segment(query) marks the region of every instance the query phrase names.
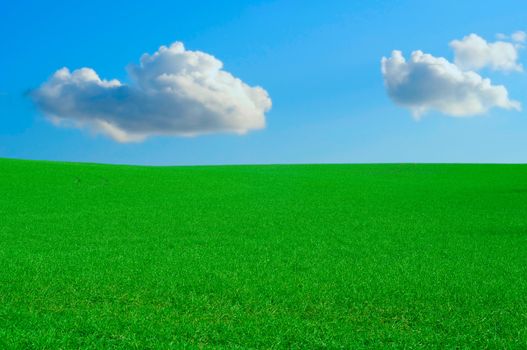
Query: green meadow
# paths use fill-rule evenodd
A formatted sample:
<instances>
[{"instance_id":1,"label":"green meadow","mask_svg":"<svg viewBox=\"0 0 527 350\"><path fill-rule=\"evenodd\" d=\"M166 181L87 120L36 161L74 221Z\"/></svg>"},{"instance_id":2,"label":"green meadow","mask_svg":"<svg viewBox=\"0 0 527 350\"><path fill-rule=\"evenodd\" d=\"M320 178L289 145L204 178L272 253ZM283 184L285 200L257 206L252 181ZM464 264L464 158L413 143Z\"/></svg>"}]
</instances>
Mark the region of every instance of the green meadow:
<instances>
[{"instance_id":1,"label":"green meadow","mask_svg":"<svg viewBox=\"0 0 527 350\"><path fill-rule=\"evenodd\" d=\"M475 348L527 348L527 165L439 165L429 164L359 165L302 165L151 167L63 163L0 159L0 348L5 349L232 349Z\"/></svg>"}]
</instances>

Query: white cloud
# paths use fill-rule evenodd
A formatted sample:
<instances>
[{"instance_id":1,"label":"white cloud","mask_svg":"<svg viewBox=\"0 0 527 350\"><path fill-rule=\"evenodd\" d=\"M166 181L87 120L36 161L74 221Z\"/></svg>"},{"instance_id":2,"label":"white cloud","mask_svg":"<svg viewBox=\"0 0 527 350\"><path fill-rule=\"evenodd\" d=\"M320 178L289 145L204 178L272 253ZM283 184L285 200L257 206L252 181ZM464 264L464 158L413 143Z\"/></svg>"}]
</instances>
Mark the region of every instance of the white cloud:
<instances>
[{"instance_id":1,"label":"white cloud","mask_svg":"<svg viewBox=\"0 0 527 350\"><path fill-rule=\"evenodd\" d=\"M168 47L162 46L153 55L145 54L141 57L140 64L128 66L128 72L131 78L131 84L125 84L115 80L102 80L93 69L83 68L71 72L66 68L59 69L52 77L31 93L32 98L36 104L55 124L89 129L95 132L104 134L120 142L141 141L148 137L158 135L191 136L209 133L230 132L242 134L250 130L265 128L265 112L271 108L271 101L266 91L260 87L251 87L221 68L223 63L211 55L198 51L190 51L185 49L182 43L177 42Z\"/></svg>"},{"instance_id":2,"label":"white cloud","mask_svg":"<svg viewBox=\"0 0 527 350\"><path fill-rule=\"evenodd\" d=\"M519 102L510 100L506 88L500 85L492 85L490 80L483 78L475 72L462 70L456 65L443 58L439 58L419 51L414 51L409 61L405 59L400 51L393 51L390 58L383 57L381 64L386 88L390 97L397 103L410 109L416 118L430 110L437 110L447 115L454 116L467 116L483 114L493 107L520 110L521 106Z\"/></svg>"},{"instance_id":3,"label":"white cloud","mask_svg":"<svg viewBox=\"0 0 527 350\"><path fill-rule=\"evenodd\" d=\"M471 34L460 40L453 40L450 44L455 53L454 63L464 70L478 70L489 66L492 70L509 71L522 71L523 67L518 61L518 54L519 46L509 42L501 41L497 41L489 44L486 40L475 34ZM512 34L513 40L517 41L525 39L525 33L521 32Z\"/></svg>"},{"instance_id":4,"label":"white cloud","mask_svg":"<svg viewBox=\"0 0 527 350\"><path fill-rule=\"evenodd\" d=\"M517 31L513 33L510 36L505 34L501 33L496 34L496 38L500 40L507 40L512 41L517 43L521 43L525 42L527 38L527 34L523 31Z\"/></svg>"},{"instance_id":5,"label":"white cloud","mask_svg":"<svg viewBox=\"0 0 527 350\"><path fill-rule=\"evenodd\" d=\"M527 37L527 34L523 31L517 31L511 35L511 39L516 42L522 43L526 41Z\"/></svg>"}]
</instances>

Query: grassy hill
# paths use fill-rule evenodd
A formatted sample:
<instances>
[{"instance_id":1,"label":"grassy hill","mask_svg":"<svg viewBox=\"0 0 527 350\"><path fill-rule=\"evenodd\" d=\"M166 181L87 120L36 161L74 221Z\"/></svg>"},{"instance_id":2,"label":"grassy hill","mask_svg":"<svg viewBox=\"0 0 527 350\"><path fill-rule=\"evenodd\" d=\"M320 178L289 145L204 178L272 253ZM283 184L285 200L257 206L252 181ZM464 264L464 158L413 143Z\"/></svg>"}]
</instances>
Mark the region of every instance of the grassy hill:
<instances>
[{"instance_id":1,"label":"grassy hill","mask_svg":"<svg viewBox=\"0 0 527 350\"><path fill-rule=\"evenodd\" d=\"M363 347L492 348L521 348L527 346L527 165L313 165L177 167L141 167L25 161L0 159L0 348L124 348L359 348Z\"/></svg>"}]
</instances>

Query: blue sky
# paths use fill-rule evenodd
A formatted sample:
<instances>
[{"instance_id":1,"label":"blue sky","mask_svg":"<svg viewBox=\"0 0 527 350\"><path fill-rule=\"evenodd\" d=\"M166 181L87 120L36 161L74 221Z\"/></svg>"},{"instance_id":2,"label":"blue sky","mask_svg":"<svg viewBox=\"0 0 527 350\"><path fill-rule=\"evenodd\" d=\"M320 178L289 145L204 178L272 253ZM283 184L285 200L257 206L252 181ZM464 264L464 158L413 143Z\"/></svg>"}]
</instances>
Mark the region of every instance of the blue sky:
<instances>
[{"instance_id":1,"label":"blue sky","mask_svg":"<svg viewBox=\"0 0 527 350\"><path fill-rule=\"evenodd\" d=\"M417 50L454 61L454 53L450 42L474 33L490 42L497 41L496 34L527 30L524 15L527 11L527 3L520 1L449 1L433 2L402 0L305 2L301 1L252 1L206 2L151 1L145 2L109 1L74 2L21 0L0 3L0 157L115 163L168 165L191 164L385 162L527 162L527 78L524 72L502 71L483 66L477 73L498 85L504 84L511 100L524 104L523 111L496 107L473 117L453 117L433 108L417 120L410 109L397 104L388 95L381 71L381 57L390 57L392 50L401 50L408 60L412 51ZM177 41L183 42L186 50L206 52L224 63L223 69L250 86L263 86L272 101L272 107L265 115L266 126L240 135L233 133L212 133L192 137L170 136L152 136L141 142L121 142L86 129L58 127L49 121L30 95L61 67L72 70L90 66L102 79L117 79L124 84L131 83L126 67L138 63L144 53L154 54L162 44L167 46ZM519 64L524 64L525 49L518 44Z\"/></svg>"}]
</instances>

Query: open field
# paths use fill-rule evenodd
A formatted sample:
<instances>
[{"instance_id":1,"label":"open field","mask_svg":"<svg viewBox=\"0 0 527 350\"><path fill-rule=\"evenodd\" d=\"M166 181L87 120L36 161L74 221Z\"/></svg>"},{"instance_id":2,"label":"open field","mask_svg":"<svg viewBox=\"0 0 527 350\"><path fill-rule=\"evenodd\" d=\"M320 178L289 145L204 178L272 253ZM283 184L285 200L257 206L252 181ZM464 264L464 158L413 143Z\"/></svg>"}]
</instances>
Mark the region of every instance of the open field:
<instances>
[{"instance_id":1,"label":"open field","mask_svg":"<svg viewBox=\"0 0 527 350\"><path fill-rule=\"evenodd\" d=\"M0 348L48 349L65 348L129 349L172 348L355 348L370 347L445 348L527 348L527 165L324 165L181 167L143 167L0 160L0 165Z\"/></svg>"}]
</instances>

